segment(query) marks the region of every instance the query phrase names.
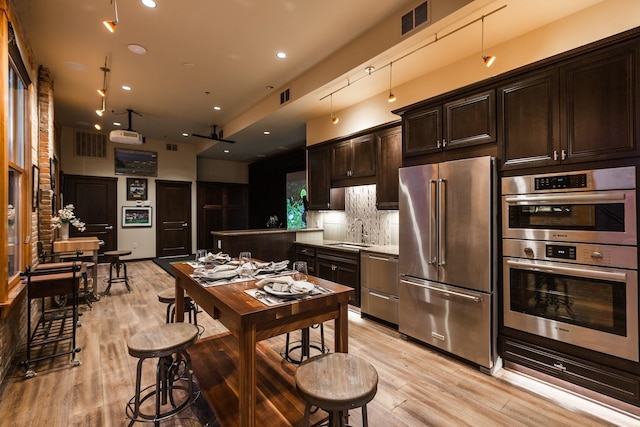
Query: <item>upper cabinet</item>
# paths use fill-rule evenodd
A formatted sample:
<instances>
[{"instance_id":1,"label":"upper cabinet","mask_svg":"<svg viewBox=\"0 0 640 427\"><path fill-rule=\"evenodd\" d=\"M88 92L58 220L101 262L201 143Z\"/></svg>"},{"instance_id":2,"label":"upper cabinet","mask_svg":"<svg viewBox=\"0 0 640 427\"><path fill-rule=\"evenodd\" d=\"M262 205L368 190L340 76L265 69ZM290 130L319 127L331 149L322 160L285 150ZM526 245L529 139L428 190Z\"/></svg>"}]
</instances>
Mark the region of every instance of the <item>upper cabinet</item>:
<instances>
[{"instance_id":1,"label":"upper cabinet","mask_svg":"<svg viewBox=\"0 0 640 427\"><path fill-rule=\"evenodd\" d=\"M503 169L507 169L596 161L639 155L635 140L639 121L636 103L638 75L638 42L633 42L599 50L559 64L546 70L510 81L498 88L499 116L503 134Z\"/></svg>"},{"instance_id":2,"label":"upper cabinet","mask_svg":"<svg viewBox=\"0 0 640 427\"><path fill-rule=\"evenodd\" d=\"M375 134L371 134L332 144L331 150L331 179L333 182L356 178L375 177L376 171L376 139ZM349 183L344 184L349 186Z\"/></svg>"},{"instance_id":3,"label":"upper cabinet","mask_svg":"<svg viewBox=\"0 0 640 427\"><path fill-rule=\"evenodd\" d=\"M331 182L330 170L329 166L331 161L331 147L324 145L310 147L308 151L307 170L309 210L344 210L345 206L344 189L331 189Z\"/></svg>"},{"instance_id":4,"label":"upper cabinet","mask_svg":"<svg viewBox=\"0 0 640 427\"><path fill-rule=\"evenodd\" d=\"M399 191L399 179L398 170L402 165L402 126L397 126L393 128L379 132L377 157L378 161L377 169L376 192L376 208L380 210L387 209L398 209Z\"/></svg>"},{"instance_id":5,"label":"upper cabinet","mask_svg":"<svg viewBox=\"0 0 640 427\"><path fill-rule=\"evenodd\" d=\"M435 103L412 108L400 113L403 117L404 131L403 157L415 156L429 154L444 150L496 142L495 91L492 89L448 101Z\"/></svg>"}]
</instances>

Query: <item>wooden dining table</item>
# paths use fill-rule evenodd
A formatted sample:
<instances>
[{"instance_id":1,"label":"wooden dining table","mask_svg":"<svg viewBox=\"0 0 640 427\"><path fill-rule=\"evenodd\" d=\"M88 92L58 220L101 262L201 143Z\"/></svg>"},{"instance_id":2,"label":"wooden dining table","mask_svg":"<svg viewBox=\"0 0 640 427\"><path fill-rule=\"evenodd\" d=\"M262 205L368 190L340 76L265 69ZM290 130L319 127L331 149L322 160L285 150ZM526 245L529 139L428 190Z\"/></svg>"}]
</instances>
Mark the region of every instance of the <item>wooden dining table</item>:
<instances>
[{"instance_id":1,"label":"wooden dining table","mask_svg":"<svg viewBox=\"0 0 640 427\"><path fill-rule=\"evenodd\" d=\"M316 277L309 276L307 280L331 292L286 301L276 305L267 305L244 291L258 287L256 279L215 286L205 287L192 277L193 267L187 263L177 263L171 265L175 274L176 307L176 321L184 321L184 297L185 291L200 308L219 321L226 327L237 341L238 349L238 408L226 408L230 411L236 411L239 426L252 427L256 425L256 347L259 341L334 319L335 328L334 339L334 352L348 352L348 300L354 298L355 289Z\"/></svg>"}]
</instances>

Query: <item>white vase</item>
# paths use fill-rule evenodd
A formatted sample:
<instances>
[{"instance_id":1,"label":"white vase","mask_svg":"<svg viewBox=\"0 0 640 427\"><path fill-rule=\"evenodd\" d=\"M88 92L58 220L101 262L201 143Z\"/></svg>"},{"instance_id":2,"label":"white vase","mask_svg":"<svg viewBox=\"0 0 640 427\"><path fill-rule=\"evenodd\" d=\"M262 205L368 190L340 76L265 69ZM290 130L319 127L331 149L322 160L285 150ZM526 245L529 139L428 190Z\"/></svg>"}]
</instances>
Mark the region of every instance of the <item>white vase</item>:
<instances>
[{"instance_id":1,"label":"white vase","mask_svg":"<svg viewBox=\"0 0 640 427\"><path fill-rule=\"evenodd\" d=\"M69 223L62 222L60 226L60 233L59 233L61 241L62 240L68 240L69 238Z\"/></svg>"}]
</instances>

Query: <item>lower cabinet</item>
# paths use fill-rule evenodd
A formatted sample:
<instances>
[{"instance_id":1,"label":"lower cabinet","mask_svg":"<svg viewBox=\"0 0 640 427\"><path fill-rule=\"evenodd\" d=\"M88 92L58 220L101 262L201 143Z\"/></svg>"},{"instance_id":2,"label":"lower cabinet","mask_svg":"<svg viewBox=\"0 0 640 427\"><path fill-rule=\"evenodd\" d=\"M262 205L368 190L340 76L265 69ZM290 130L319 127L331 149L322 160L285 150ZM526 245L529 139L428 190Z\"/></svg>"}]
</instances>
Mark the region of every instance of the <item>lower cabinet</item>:
<instances>
[{"instance_id":1,"label":"lower cabinet","mask_svg":"<svg viewBox=\"0 0 640 427\"><path fill-rule=\"evenodd\" d=\"M360 258L361 274L361 314L368 315L380 319L395 325L398 325L398 282L399 278L398 273L398 256L364 252L361 252Z\"/></svg>"},{"instance_id":2,"label":"lower cabinet","mask_svg":"<svg viewBox=\"0 0 640 427\"><path fill-rule=\"evenodd\" d=\"M360 301L359 256L358 252L353 252L323 249L316 249L316 260L317 276L355 289L355 299L350 301L350 304L360 307Z\"/></svg>"},{"instance_id":3,"label":"lower cabinet","mask_svg":"<svg viewBox=\"0 0 640 427\"><path fill-rule=\"evenodd\" d=\"M307 270L308 274L313 276L317 276L316 261L316 252L315 248L306 246L296 245L295 252L295 261L303 261L307 263Z\"/></svg>"},{"instance_id":4,"label":"lower cabinet","mask_svg":"<svg viewBox=\"0 0 640 427\"><path fill-rule=\"evenodd\" d=\"M637 406L640 405L640 377L629 373L555 352L541 347L517 340L503 337L501 353L504 359L560 379Z\"/></svg>"}]
</instances>

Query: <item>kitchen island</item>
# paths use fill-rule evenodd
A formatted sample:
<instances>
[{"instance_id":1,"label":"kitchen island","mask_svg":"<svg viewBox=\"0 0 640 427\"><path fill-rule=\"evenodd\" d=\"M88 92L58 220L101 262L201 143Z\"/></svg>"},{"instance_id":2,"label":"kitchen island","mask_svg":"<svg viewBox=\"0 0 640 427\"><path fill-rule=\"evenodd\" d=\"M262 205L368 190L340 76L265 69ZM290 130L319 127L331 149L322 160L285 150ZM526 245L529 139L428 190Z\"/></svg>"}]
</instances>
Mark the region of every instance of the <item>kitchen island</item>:
<instances>
[{"instance_id":1,"label":"kitchen island","mask_svg":"<svg viewBox=\"0 0 640 427\"><path fill-rule=\"evenodd\" d=\"M268 228L265 229L231 230L227 231L212 231L214 246L213 251L222 251L233 257L237 256L241 251L250 251L254 258L278 261L285 260L293 260L294 255L293 248L293 243L298 240L303 241L313 239L317 240L322 239L323 230L319 228L296 229L274 228Z\"/></svg>"}]
</instances>

